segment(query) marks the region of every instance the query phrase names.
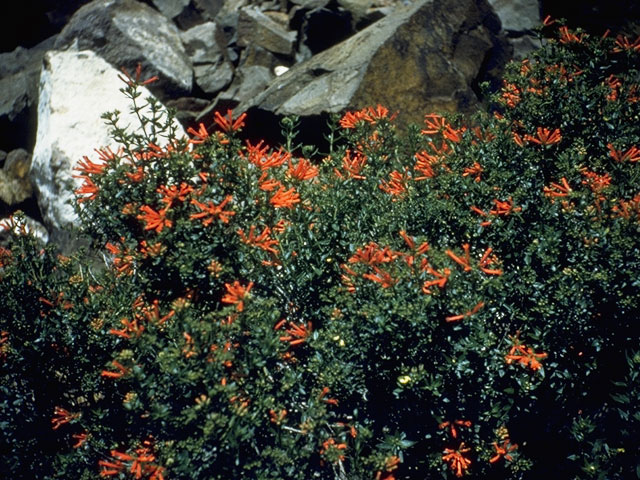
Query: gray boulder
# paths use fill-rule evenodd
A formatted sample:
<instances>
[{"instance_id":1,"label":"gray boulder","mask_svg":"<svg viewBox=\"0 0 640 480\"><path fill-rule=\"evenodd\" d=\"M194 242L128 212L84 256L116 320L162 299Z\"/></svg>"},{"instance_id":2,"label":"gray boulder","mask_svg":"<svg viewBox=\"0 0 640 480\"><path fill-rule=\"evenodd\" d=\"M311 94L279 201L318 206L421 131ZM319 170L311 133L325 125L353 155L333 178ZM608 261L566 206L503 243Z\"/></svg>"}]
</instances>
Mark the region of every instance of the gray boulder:
<instances>
[{"instance_id":1,"label":"gray boulder","mask_svg":"<svg viewBox=\"0 0 640 480\"><path fill-rule=\"evenodd\" d=\"M271 52L291 56L293 53L297 36L297 32L288 30L279 22L259 10L255 6L241 8L238 23L238 46L258 45Z\"/></svg>"},{"instance_id":2,"label":"gray boulder","mask_svg":"<svg viewBox=\"0 0 640 480\"><path fill-rule=\"evenodd\" d=\"M39 207L45 224L52 234L53 239L66 238L65 233L78 221L73 206L74 192L83 181L72 177L78 173L73 170L84 155L95 160L95 148L111 147L114 152L119 148L112 139L108 128L101 117L104 112L119 109L121 126L136 130L140 127L137 117L130 112L131 102L119 91L123 84L119 77L119 72L92 51L51 51L45 55L40 84L37 139L33 154L30 175L35 188ZM141 99L151 96L147 88L141 87ZM178 126L178 135L184 135L182 128Z\"/></svg>"},{"instance_id":3,"label":"gray boulder","mask_svg":"<svg viewBox=\"0 0 640 480\"><path fill-rule=\"evenodd\" d=\"M123 66L132 70L141 62L144 76L158 75L160 79L155 88L170 96L191 92L193 74L192 67L181 41L177 27L164 16L146 4L133 0L94 0L77 11L56 39L55 49L65 49L73 46L79 50L91 50L106 60L118 69Z\"/></svg>"},{"instance_id":4,"label":"gray boulder","mask_svg":"<svg viewBox=\"0 0 640 480\"><path fill-rule=\"evenodd\" d=\"M485 0L416 0L413 4L395 11L339 44L293 67L289 71L273 80L267 89L255 98L246 100L238 106L239 112L254 108L279 115L296 115L307 116L360 108L380 103L399 113L399 124L421 123L425 113L432 111L470 111L477 108L478 102L472 87L501 46L498 36L499 22Z\"/></svg>"}]
</instances>

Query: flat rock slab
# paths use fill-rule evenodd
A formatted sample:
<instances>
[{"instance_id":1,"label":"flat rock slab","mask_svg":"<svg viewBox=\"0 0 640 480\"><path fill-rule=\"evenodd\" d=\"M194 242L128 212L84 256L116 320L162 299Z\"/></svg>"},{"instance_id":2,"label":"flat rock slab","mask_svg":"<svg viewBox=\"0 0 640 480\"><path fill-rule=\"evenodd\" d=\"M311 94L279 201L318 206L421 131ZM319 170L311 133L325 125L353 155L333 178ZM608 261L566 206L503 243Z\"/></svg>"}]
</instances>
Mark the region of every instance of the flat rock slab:
<instances>
[{"instance_id":1,"label":"flat rock slab","mask_svg":"<svg viewBox=\"0 0 640 480\"><path fill-rule=\"evenodd\" d=\"M310 59L294 66L287 72L273 80L267 89L255 98L241 103L237 110L243 111L256 108L279 115L316 115L326 112L336 112L380 104L400 113L398 120L399 124L421 123L425 114L434 111L448 111L467 112L477 108L477 98L472 87L492 50L498 44L496 35L499 30L499 21L485 0L418 0L405 8L398 8L391 14L337 45L316 55Z\"/></svg>"}]
</instances>

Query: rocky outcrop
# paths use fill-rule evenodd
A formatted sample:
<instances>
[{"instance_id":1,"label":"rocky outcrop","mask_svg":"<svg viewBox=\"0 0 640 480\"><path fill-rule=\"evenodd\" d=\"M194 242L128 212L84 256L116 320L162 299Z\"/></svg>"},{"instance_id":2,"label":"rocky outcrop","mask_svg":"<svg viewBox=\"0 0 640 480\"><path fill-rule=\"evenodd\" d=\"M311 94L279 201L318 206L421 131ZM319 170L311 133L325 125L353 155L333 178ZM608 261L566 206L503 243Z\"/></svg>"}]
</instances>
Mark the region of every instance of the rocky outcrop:
<instances>
[{"instance_id":1,"label":"rocky outcrop","mask_svg":"<svg viewBox=\"0 0 640 480\"><path fill-rule=\"evenodd\" d=\"M56 39L55 49L63 49L71 47L81 50L91 50L117 68L124 67L133 70L140 62L148 76L158 75L160 79L156 87L165 91L169 95L189 93L192 87L192 66L181 41L177 27L157 11L143 3L133 0L94 0L77 11Z\"/></svg>"},{"instance_id":2,"label":"rocky outcrop","mask_svg":"<svg viewBox=\"0 0 640 480\"><path fill-rule=\"evenodd\" d=\"M33 192L32 185L29 176L31 157L29 153L23 149L17 149L8 153L5 159L3 168L0 171L0 201L8 206L17 205L30 198Z\"/></svg>"},{"instance_id":3,"label":"rocky outcrop","mask_svg":"<svg viewBox=\"0 0 640 480\"><path fill-rule=\"evenodd\" d=\"M44 222L56 231L73 219L71 207L63 203L70 198L70 164L110 141L99 117L106 110L128 111L128 102L120 93L117 79L109 93L91 84L104 85L98 77L114 74L95 59L103 58L116 70L123 66L132 72L140 62L144 79L158 74L160 81L149 88L166 105L175 108L179 120L186 128L200 122L210 125L214 110L248 110L253 117L244 134L267 136L269 141L279 141L278 118L286 114L300 114L304 132L311 131L310 143L326 123L322 112L338 112L381 103L398 112L400 125L421 121L426 110L471 111L478 107L478 82L498 78L502 65L512 56L520 59L536 46L531 31L547 13L572 17L559 3L536 0L70 0L66 2L44 2L40 12L30 11L27 4L18 4L15 25L30 25L16 31L17 42L0 42L0 48L13 51L0 53L0 149L9 151L19 148L34 152L33 177ZM0 216L15 208L25 208L33 218L40 218L34 196L18 201L29 192L27 182L0 171ZM59 67L65 71L67 96L50 87ZM55 49L47 58L43 74L46 85L39 105L47 107L38 112L38 84L44 54ZM70 60L81 55L86 68L95 68L96 79ZM616 8L611 2L590 2L605 12ZM67 103L70 111L65 113L60 105ZM250 132L253 123L260 131ZM59 50L66 50L66 61Z\"/></svg>"},{"instance_id":4,"label":"rocky outcrop","mask_svg":"<svg viewBox=\"0 0 640 480\"><path fill-rule=\"evenodd\" d=\"M268 88L254 99L248 99L237 108L244 111L252 108L269 111L279 115L315 115L325 112L339 112L349 108L358 108L381 103L393 110L400 110L400 123L420 122L427 111L469 111L477 106L477 97L472 88L481 76L492 51L501 47L498 38L499 22L485 1L465 0L454 2L442 0L417 0L410 6L400 9L339 44L294 67L271 83Z\"/></svg>"},{"instance_id":5,"label":"rocky outcrop","mask_svg":"<svg viewBox=\"0 0 640 480\"><path fill-rule=\"evenodd\" d=\"M74 190L79 187L79 181L72 177L76 174L73 170L79 160L86 156L93 157L95 148L110 147L117 150L101 115L107 111L120 110L121 125L138 126L137 118L130 112L130 103L119 90L123 85L118 76L119 72L91 51L50 51L45 56L40 82L37 138L31 165L31 179L36 187L38 203L46 226L54 237L69 229L77 220L72 204ZM143 87L141 99L151 94ZM177 134L185 135L180 127Z\"/></svg>"}]
</instances>

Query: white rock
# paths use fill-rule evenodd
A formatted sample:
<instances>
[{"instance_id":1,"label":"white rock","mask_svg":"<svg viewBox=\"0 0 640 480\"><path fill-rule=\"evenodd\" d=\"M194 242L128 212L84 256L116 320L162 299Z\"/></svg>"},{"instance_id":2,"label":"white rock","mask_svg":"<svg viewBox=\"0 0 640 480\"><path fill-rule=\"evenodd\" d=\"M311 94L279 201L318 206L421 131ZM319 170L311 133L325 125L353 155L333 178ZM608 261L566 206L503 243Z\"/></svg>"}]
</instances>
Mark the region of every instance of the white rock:
<instances>
[{"instance_id":1,"label":"white rock","mask_svg":"<svg viewBox=\"0 0 640 480\"><path fill-rule=\"evenodd\" d=\"M277 65L279 66L274 67L274 74L277 76L279 76L285 73L289 70L289 67L281 65Z\"/></svg>"},{"instance_id":2,"label":"white rock","mask_svg":"<svg viewBox=\"0 0 640 480\"><path fill-rule=\"evenodd\" d=\"M91 51L50 51L45 54L40 80L37 135L33 154L30 174L35 187L39 206L46 225L51 231L64 230L78 222L73 208L74 192L82 182L73 178L75 166L85 155L95 160L95 148L110 147L116 152L118 146L111 138L107 126L101 116L106 111L120 110L120 125L136 129L140 126L135 116L130 113L131 103L119 90L125 84L117 77L121 73ZM147 88L141 87L141 100L151 96ZM183 129L179 127L178 136L184 135Z\"/></svg>"}]
</instances>

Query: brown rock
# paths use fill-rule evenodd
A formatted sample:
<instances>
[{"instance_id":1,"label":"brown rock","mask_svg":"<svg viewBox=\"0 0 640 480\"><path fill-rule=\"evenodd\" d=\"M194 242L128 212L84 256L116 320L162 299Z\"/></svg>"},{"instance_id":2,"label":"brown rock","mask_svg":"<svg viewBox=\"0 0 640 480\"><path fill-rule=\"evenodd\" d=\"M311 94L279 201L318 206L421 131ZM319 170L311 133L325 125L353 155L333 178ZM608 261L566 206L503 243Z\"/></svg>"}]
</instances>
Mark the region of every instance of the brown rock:
<instances>
[{"instance_id":1,"label":"brown rock","mask_svg":"<svg viewBox=\"0 0 640 480\"><path fill-rule=\"evenodd\" d=\"M287 55L292 55L297 37L297 32L287 30L283 25L277 22L254 7L245 7L240 10L238 25L238 45L244 47L253 44L260 46L272 52Z\"/></svg>"},{"instance_id":2,"label":"brown rock","mask_svg":"<svg viewBox=\"0 0 640 480\"><path fill-rule=\"evenodd\" d=\"M275 79L263 93L239 106L240 111L253 107L280 115L315 115L325 112L340 112L346 109L357 109L380 103L399 113L399 124L422 123L424 114L433 111L455 111L468 112L478 107L478 100L472 88L500 44L497 37L499 22L485 0L418 0L405 8L398 7L394 12L341 43L293 67L286 73Z\"/></svg>"}]
</instances>

